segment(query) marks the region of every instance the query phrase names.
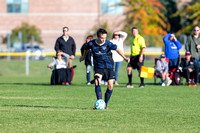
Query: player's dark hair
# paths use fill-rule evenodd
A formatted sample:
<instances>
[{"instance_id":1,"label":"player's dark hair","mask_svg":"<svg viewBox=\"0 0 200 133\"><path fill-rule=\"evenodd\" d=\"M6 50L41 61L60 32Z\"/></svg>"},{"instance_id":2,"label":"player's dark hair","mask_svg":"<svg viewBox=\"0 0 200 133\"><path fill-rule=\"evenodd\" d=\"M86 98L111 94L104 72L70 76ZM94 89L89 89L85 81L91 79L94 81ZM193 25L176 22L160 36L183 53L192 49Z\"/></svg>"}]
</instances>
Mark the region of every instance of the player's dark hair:
<instances>
[{"instance_id":1,"label":"player's dark hair","mask_svg":"<svg viewBox=\"0 0 200 133\"><path fill-rule=\"evenodd\" d=\"M63 33L64 31L64 30L66 27L69 32L69 28L65 26L64 28L63 26Z\"/></svg>"},{"instance_id":2,"label":"player's dark hair","mask_svg":"<svg viewBox=\"0 0 200 133\"><path fill-rule=\"evenodd\" d=\"M134 29L138 30L138 28L136 27L132 27L131 30L132 32Z\"/></svg>"},{"instance_id":3,"label":"player's dark hair","mask_svg":"<svg viewBox=\"0 0 200 133\"><path fill-rule=\"evenodd\" d=\"M56 53L56 55L57 57L58 53L63 52L62 50L58 50Z\"/></svg>"},{"instance_id":4,"label":"player's dark hair","mask_svg":"<svg viewBox=\"0 0 200 133\"><path fill-rule=\"evenodd\" d=\"M94 40L93 35L89 35L85 38L88 39L89 39L89 41L93 40L93 38ZM86 42L87 44L87 41Z\"/></svg>"},{"instance_id":5,"label":"player's dark hair","mask_svg":"<svg viewBox=\"0 0 200 133\"><path fill-rule=\"evenodd\" d=\"M100 28L99 30L98 28L97 35L98 39L99 38L101 34L107 34L107 31L104 29Z\"/></svg>"},{"instance_id":6,"label":"player's dark hair","mask_svg":"<svg viewBox=\"0 0 200 133\"><path fill-rule=\"evenodd\" d=\"M93 35L88 35L86 39L94 40L93 39Z\"/></svg>"},{"instance_id":7,"label":"player's dark hair","mask_svg":"<svg viewBox=\"0 0 200 133\"><path fill-rule=\"evenodd\" d=\"M112 39L117 35L113 33ZM119 34L118 36L120 37L122 35Z\"/></svg>"}]
</instances>

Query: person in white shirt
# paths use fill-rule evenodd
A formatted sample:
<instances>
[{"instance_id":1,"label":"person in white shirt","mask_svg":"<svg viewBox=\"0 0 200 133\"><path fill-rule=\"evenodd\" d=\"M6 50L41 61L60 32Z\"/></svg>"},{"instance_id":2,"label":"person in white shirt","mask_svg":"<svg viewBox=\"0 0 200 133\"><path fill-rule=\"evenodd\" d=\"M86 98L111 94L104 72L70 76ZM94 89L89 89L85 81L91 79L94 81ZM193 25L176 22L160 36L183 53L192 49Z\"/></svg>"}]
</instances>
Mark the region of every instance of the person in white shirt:
<instances>
[{"instance_id":1,"label":"person in white shirt","mask_svg":"<svg viewBox=\"0 0 200 133\"><path fill-rule=\"evenodd\" d=\"M52 63L48 64L48 66L47 67L52 69L53 68L55 67L56 68L52 71L51 82L52 85L58 85L62 84L69 85L70 83L68 82L71 82L67 80L70 78L67 78L69 73L68 74L67 67L70 56L68 54L61 52L63 51L58 50L56 54L56 58L54 59Z\"/></svg>"},{"instance_id":2,"label":"person in white shirt","mask_svg":"<svg viewBox=\"0 0 200 133\"><path fill-rule=\"evenodd\" d=\"M124 49L123 45L124 41L127 37L127 33L125 32L119 31L117 31L113 33L112 41L111 39L110 42L113 42L111 43L116 44L119 49L124 53ZM112 57L114 61L114 65L115 77L115 85L119 85L118 82L118 76L119 70L121 66L123 59L116 51L112 50L111 53L112 51Z\"/></svg>"}]
</instances>

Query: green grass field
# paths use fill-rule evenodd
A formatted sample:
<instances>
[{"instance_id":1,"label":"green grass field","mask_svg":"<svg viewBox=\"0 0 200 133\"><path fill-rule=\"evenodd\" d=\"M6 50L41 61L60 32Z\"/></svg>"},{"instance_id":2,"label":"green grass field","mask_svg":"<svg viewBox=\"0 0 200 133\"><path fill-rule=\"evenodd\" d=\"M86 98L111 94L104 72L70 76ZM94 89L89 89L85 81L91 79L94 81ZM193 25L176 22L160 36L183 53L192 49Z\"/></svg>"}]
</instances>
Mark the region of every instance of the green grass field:
<instances>
[{"instance_id":1,"label":"green grass field","mask_svg":"<svg viewBox=\"0 0 200 133\"><path fill-rule=\"evenodd\" d=\"M200 87L188 87L184 85L180 86L175 86L163 87L153 84L153 79L145 79L146 84L145 88L139 88L139 79L135 69L133 73L134 77L133 78L134 88L123 88L127 82L126 69L126 64L124 61L120 70L119 77L119 86L114 86L114 90L108 106L108 110L92 110L96 98L94 89L94 85L86 86L85 67L83 63L80 63L76 60L72 63L77 65L74 78L73 85L69 86L50 86L49 83L51 72L45 66L51 61L30 61L30 75L25 77L25 65L24 61L8 61L0 60L0 110L0 133L23 133L37 132L42 133L67 132L71 133L72 132L123 132L127 133L140 132L179 132L183 133L194 132L200 132ZM144 63L147 66L153 66L153 63L149 62ZM104 93L106 89L106 86L102 85L102 92Z\"/></svg>"}]
</instances>

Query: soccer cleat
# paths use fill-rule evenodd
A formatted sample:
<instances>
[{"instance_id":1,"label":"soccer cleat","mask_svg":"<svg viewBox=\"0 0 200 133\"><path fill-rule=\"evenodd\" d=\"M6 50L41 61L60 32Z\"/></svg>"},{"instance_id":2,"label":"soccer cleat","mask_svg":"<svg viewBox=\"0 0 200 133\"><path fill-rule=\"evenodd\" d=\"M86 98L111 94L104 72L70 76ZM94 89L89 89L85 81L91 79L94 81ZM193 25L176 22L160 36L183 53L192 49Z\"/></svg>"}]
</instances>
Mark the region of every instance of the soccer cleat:
<instances>
[{"instance_id":1,"label":"soccer cleat","mask_svg":"<svg viewBox=\"0 0 200 133\"><path fill-rule=\"evenodd\" d=\"M65 85L69 85L69 82L64 82L61 84Z\"/></svg>"},{"instance_id":2,"label":"soccer cleat","mask_svg":"<svg viewBox=\"0 0 200 133\"><path fill-rule=\"evenodd\" d=\"M87 85L91 85L90 81L89 83L88 81Z\"/></svg>"},{"instance_id":3,"label":"soccer cleat","mask_svg":"<svg viewBox=\"0 0 200 133\"><path fill-rule=\"evenodd\" d=\"M171 85L172 81L173 80L168 80L166 86L167 86Z\"/></svg>"},{"instance_id":4,"label":"soccer cleat","mask_svg":"<svg viewBox=\"0 0 200 133\"><path fill-rule=\"evenodd\" d=\"M189 83L188 82L187 86L191 87L191 84Z\"/></svg>"},{"instance_id":5,"label":"soccer cleat","mask_svg":"<svg viewBox=\"0 0 200 133\"><path fill-rule=\"evenodd\" d=\"M133 87L132 83L129 83L125 86L128 88L133 88L134 86Z\"/></svg>"},{"instance_id":6,"label":"soccer cleat","mask_svg":"<svg viewBox=\"0 0 200 133\"><path fill-rule=\"evenodd\" d=\"M93 110L97 110L97 108L95 107L93 107Z\"/></svg>"},{"instance_id":7,"label":"soccer cleat","mask_svg":"<svg viewBox=\"0 0 200 133\"><path fill-rule=\"evenodd\" d=\"M140 88L144 88L145 87L144 84L140 84L139 87Z\"/></svg>"},{"instance_id":8,"label":"soccer cleat","mask_svg":"<svg viewBox=\"0 0 200 133\"><path fill-rule=\"evenodd\" d=\"M196 84L194 82L192 86L195 87L196 87Z\"/></svg>"},{"instance_id":9,"label":"soccer cleat","mask_svg":"<svg viewBox=\"0 0 200 133\"><path fill-rule=\"evenodd\" d=\"M158 85L162 85L163 81L161 80L158 84Z\"/></svg>"},{"instance_id":10,"label":"soccer cleat","mask_svg":"<svg viewBox=\"0 0 200 133\"><path fill-rule=\"evenodd\" d=\"M107 106L105 106L105 109L107 109Z\"/></svg>"},{"instance_id":11,"label":"soccer cleat","mask_svg":"<svg viewBox=\"0 0 200 133\"><path fill-rule=\"evenodd\" d=\"M162 86L166 86L166 84L164 82L160 85Z\"/></svg>"}]
</instances>

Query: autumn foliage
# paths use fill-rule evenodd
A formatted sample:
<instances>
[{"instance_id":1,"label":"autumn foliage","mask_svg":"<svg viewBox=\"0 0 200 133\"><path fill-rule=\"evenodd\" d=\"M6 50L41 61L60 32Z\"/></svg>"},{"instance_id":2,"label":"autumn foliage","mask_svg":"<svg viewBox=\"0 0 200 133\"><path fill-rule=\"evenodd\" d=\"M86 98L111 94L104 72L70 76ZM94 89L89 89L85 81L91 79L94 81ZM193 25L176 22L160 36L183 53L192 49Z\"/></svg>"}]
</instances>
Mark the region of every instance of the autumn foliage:
<instances>
[{"instance_id":1,"label":"autumn foliage","mask_svg":"<svg viewBox=\"0 0 200 133\"><path fill-rule=\"evenodd\" d=\"M167 19L164 14L165 9L163 5L161 4L159 0L126 0L123 2L125 2L124 4L126 8L127 9L126 14L127 15L125 25L125 30L128 26L130 29L130 26L136 26L140 29L140 33L144 35L164 35L168 32L166 32L170 27L170 26Z\"/></svg>"}]
</instances>

